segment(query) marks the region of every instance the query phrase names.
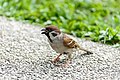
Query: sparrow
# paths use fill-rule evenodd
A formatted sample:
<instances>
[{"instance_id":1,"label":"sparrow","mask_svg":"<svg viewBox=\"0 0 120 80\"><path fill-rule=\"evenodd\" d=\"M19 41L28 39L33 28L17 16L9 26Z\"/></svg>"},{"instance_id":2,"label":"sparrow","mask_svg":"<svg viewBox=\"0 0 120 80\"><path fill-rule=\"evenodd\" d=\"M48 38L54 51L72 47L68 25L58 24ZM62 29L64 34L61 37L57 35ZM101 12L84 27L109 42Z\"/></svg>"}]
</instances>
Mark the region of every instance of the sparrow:
<instances>
[{"instance_id":1,"label":"sparrow","mask_svg":"<svg viewBox=\"0 0 120 80\"><path fill-rule=\"evenodd\" d=\"M68 55L67 56L67 58L65 60L64 66L68 65L69 63L70 60L71 62L72 56L71 57L73 50L82 50L86 52L88 53L86 54L93 54L93 53L85 49L81 48L79 44L74 40L70 37L69 38L68 34L66 34L60 31L60 29L58 29L58 27L52 25L48 25L50 26L47 26L41 30L43 32L40 34L43 34L47 36L48 40L49 43L53 50L54 50L58 53L60 54L51 62L55 63L59 61L61 59L59 57L64 54Z\"/></svg>"}]
</instances>

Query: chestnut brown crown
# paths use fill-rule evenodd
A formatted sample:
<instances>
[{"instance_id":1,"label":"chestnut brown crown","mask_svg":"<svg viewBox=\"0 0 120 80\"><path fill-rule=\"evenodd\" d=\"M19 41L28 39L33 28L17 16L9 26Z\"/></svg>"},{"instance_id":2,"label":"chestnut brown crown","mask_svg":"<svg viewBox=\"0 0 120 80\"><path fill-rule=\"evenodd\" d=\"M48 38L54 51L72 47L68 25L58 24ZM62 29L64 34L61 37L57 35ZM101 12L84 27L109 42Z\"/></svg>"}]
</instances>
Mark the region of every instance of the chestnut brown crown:
<instances>
[{"instance_id":1,"label":"chestnut brown crown","mask_svg":"<svg viewBox=\"0 0 120 80\"><path fill-rule=\"evenodd\" d=\"M54 31L60 34L61 32L58 28L58 27L51 25L49 26L48 26L40 31L45 31L43 32L41 33L43 34L48 34L50 32Z\"/></svg>"}]
</instances>

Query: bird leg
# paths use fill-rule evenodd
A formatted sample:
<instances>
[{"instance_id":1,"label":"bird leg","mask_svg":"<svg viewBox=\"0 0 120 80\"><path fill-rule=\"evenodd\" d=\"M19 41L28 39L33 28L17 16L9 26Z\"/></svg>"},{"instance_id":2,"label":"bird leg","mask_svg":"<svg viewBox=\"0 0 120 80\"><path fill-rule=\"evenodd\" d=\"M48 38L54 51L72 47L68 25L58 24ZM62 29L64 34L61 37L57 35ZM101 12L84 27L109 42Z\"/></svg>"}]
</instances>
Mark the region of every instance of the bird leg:
<instances>
[{"instance_id":1,"label":"bird leg","mask_svg":"<svg viewBox=\"0 0 120 80\"><path fill-rule=\"evenodd\" d=\"M65 63L61 66L63 67L67 67L72 59L71 54L70 53L66 54L69 56L67 57Z\"/></svg>"},{"instance_id":2,"label":"bird leg","mask_svg":"<svg viewBox=\"0 0 120 80\"><path fill-rule=\"evenodd\" d=\"M60 58L59 57L63 54L59 54L52 62L54 63L58 62Z\"/></svg>"}]
</instances>

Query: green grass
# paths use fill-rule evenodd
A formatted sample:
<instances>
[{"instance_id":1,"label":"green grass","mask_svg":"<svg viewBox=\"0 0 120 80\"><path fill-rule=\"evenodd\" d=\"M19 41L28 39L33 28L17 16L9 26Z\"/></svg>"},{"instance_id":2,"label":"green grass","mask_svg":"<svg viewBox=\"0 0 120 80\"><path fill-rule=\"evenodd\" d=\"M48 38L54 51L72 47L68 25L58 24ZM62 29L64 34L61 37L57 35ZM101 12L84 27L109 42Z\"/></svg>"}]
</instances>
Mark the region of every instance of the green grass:
<instances>
[{"instance_id":1,"label":"green grass","mask_svg":"<svg viewBox=\"0 0 120 80\"><path fill-rule=\"evenodd\" d=\"M79 37L89 39L96 42L100 42L112 45L116 45L116 46L120 47L120 0L0 0L0 15L14 18L17 20L24 20L31 23L36 23L40 24L44 26L48 24L51 24L59 26L64 32L71 34L73 34Z\"/></svg>"}]
</instances>

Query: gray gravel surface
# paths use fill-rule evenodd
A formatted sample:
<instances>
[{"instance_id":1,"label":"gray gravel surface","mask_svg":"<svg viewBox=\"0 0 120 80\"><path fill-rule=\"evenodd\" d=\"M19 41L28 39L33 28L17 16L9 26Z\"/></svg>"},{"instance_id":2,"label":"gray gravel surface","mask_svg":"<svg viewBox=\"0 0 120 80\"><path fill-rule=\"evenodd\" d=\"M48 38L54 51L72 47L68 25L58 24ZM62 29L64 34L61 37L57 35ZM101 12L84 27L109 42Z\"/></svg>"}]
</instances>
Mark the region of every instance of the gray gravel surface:
<instances>
[{"instance_id":1,"label":"gray gravel surface","mask_svg":"<svg viewBox=\"0 0 120 80\"><path fill-rule=\"evenodd\" d=\"M95 53L91 55L81 55L85 52L77 53L76 52L71 63L68 67L65 68L56 66L51 63L50 60L54 58L57 54L51 49L47 41L46 37L40 34L40 30L41 30L40 26L36 26L20 22L17 22L13 20L8 20L4 17L0 17L0 80L120 80L120 48L113 48L110 46L102 44L89 41L83 40L78 39L80 44L85 48Z\"/></svg>"}]
</instances>

